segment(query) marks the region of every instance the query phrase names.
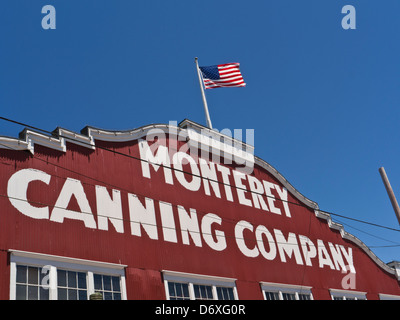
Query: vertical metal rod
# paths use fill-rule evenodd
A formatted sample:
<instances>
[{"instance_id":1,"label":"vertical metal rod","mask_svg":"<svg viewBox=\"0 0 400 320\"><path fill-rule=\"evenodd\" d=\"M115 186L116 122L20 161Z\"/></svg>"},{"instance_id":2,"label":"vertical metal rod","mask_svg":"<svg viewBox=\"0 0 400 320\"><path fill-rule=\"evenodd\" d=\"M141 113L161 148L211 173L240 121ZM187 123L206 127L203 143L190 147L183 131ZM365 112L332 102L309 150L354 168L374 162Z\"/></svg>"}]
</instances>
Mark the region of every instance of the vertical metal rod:
<instances>
[{"instance_id":1,"label":"vertical metal rod","mask_svg":"<svg viewBox=\"0 0 400 320\"><path fill-rule=\"evenodd\" d=\"M197 70L202 96L205 114L206 116L207 125L211 130L212 128L212 126L207 103L203 85L202 77L200 71L198 63L198 59L196 56L195 61Z\"/></svg>"},{"instance_id":2,"label":"vertical metal rod","mask_svg":"<svg viewBox=\"0 0 400 320\"><path fill-rule=\"evenodd\" d=\"M379 170L380 174L386 189L391 202L392 206L394 210L399 223L400 225L400 209L394 194L391 186L388 179L385 171L383 167L382 166Z\"/></svg>"}]
</instances>

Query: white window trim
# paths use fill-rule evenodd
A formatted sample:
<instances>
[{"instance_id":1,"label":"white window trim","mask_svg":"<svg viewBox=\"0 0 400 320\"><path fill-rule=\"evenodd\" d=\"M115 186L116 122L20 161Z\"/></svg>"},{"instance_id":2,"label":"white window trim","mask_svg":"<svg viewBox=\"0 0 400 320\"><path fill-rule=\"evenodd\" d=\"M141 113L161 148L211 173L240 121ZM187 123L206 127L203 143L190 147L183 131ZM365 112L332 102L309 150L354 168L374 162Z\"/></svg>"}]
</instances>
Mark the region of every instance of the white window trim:
<instances>
[{"instance_id":1,"label":"white window trim","mask_svg":"<svg viewBox=\"0 0 400 320\"><path fill-rule=\"evenodd\" d=\"M264 300L268 300L266 296L265 291L278 293L280 301L281 300L283 300L283 295L284 293L295 294L295 299L299 301L299 294L309 294L310 296L310 300L313 300L313 296L311 291L312 287L287 284L278 283L266 282L261 282L260 284L264 299Z\"/></svg>"},{"instance_id":2,"label":"white window trim","mask_svg":"<svg viewBox=\"0 0 400 320\"><path fill-rule=\"evenodd\" d=\"M379 294L380 301L381 300L400 300L400 296L399 295L383 294Z\"/></svg>"},{"instance_id":3,"label":"white window trim","mask_svg":"<svg viewBox=\"0 0 400 320\"><path fill-rule=\"evenodd\" d=\"M33 266L49 266L49 300L57 300L57 268L84 272L88 274L88 282L87 286L88 294L89 295L95 292L94 287L93 274L96 273L116 276L120 276L121 298L123 300L127 300L125 274L126 265L109 263L90 260L80 259L60 256L38 253L9 249L10 257L10 300L16 300L16 265L19 264Z\"/></svg>"},{"instance_id":4,"label":"white window trim","mask_svg":"<svg viewBox=\"0 0 400 320\"><path fill-rule=\"evenodd\" d=\"M191 300L195 300L194 284L211 286L214 300L218 299L217 291L217 287L228 287L233 289L234 299L239 300L237 291L236 286L236 278L230 278L189 273L177 272L176 271L162 270L163 277L166 296L166 300L170 300L170 298L168 286L168 282L172 282L187 283L189 287L189 295Z\"/></svg>"},{"instance_id":5,"label":"white window trim","mask_svg":"<svg viewBox=\"0 0 400 320\"><path fill-rule=\"evenodd\" d=\"M339 289L329 289L332 301L334 298L335 297L343 297L345 301L348 298L353 298L357 300L359 299L363 299L367 300L366 296L366 292L356 291L345 290Z\"/></svg>"}]
</instances>

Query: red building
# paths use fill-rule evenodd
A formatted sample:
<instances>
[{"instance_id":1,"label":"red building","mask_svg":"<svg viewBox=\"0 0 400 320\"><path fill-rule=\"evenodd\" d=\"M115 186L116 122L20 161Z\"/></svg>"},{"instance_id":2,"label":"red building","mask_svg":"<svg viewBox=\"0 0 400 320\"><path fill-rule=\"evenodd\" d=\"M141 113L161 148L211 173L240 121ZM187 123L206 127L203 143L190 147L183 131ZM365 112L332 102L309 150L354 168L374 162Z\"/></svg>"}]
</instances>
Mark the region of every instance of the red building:
<instances>
[{"instance_id":1,"label":"red building","mask_svg":"<svg viewBox=\"0 0 400 320\"><path fill-rule=\"evenodd\" d=\"M59 128L50 136L27 128L21 133L19 139L0 137L0 299L88 299L90 294L100 291L105 299L366 299L400 299L400 263L385 264L357 238L348 233L327 214L319 211L318 205L301 194L275 169L262 159L253 156L252 147L190 121L186 120L177 125L150 125L129 131L113 132L87 127L80 134Z\"/></svg>"}]
</instances>

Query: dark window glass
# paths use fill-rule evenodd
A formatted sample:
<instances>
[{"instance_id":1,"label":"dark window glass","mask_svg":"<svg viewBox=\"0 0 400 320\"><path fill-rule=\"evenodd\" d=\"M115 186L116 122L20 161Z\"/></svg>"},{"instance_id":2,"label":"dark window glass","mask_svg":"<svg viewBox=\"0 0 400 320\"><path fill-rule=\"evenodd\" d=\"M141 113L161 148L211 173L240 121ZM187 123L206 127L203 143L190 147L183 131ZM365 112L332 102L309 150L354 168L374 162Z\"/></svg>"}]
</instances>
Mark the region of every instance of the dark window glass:
<instances>
[{"instance_id":1,"label":"dark window glass","mask_svg":"<svg viewBox=\"0 0 400 320\"><path fill-rule=\"evenodd\" d=\"M109 291L111 290L111 276L104 275L103 278L103 284L104 288L102 289Z\"/></svg>"},{"instance_id":2,"label":"dark window glass","mask_svg":"<svg viewBox=\"0 0 400 320\"><path fill-rule=\"evenodd\" d=\"M38 268L36 267L28 267L28 284L35 284L37 285L39 283L38 280L39 279L38 274Z\"/></svg>"},{"instance_id":3,"label":"dark window glass","mask_svg":"<svg viewBox=\"0 0 400 320\"><path fill-rule=\"evenodd\" d=\"M217 287L217 294L218 300L234 300L233 288L219 287Z\"/></svg>"},{"instance_id":4,"label":"dark window glass","mask_svg":"<svg viewBox=\"0 0 400 320\"><path fill-rule=\"evenodd\" d=\"M95 290L102 290L102 279L101 275L95 274L94 275L94 282Z\"/></svg>"},{"instance_id":5,"label":"dark window glass","mask_svg":"<svg viewBox=\"0 0 400 320\"><path fill-rule=\"evenodd\" d=\"M82 289L86 289L87 288L86 279L86 274L81 272L79 272L77 273L78 279L78 288Z\"/></svg>"},{"instance_id":6,"label":"dark window glass","mask_svg":"<svg viewBox=\"0 0 400 320\"><path fill-rule=\"evenodd\" d=\"M58 286L62 287L66 287L67 285L67 271L63 270L57 270L57 278Z\"/></svg>"},{"instance_id":7,"label":"dark window glass","mask_svg":"<svg viewBox=\"0 0 400 320\"><path fill-rule=\"evenodd\" d=\"M65 288L58 288L58 300L67 300L68 298L67 293L67 289Z\"/></svg>"},{"instance_id":8,"label":"dark window glass","mask_svg":"<svg viewBox=\"0 0 400 320\"><path fill-rule=\"evenodd\" d=\"M112 279L112 285L113 291L120 291L120 281L119 277L117 277L113 276Z\"/></svg>"},{"instance_id":9,"label":"dark window glass","mask_svg":"<svg viewBox=\"0 0 400 320\"><path fill-rule=\"evenodd\" d=\"M279 293L277 292L270 292L266 291L265 290L266 300L279 300Z\"/></svg>"},{"instance_id":10,"label":"dark window glass","mask_svg":"<svg viewBox=\"0 0 400 320\"><path fill-rule=\"evenodd\" d=\"M77 272L69 271L68 270L68 274L67 278L68 280L67 284L68 282L68 287L73 288L77 288L76 273Z\"/></svg>"},{"instance_id":11,"label":"dark window glass","mask_svg":"<svg viewBox=\"0 0 400 320\"><path fill-rule=\"evenodd\" d=\"M18 284L16 286L16 300L26 300L27 298L26 294L27 290L27 286L26 285L22 285Z\"/></svg>"},{"instance_id":12,"label":"dark window glass","mask_svg":"<svg viewBox=\"0 0 400 320\"><path fill-rule=\"evenodd\" d=\"M75 289L68 289L68 300L76 300L78 299L77 290Z\"/></svg>"},{"instance_id":13,"label":"dark window glass","mask_svg":"<svg viewBox=\"0 0 400 320\"><path fill-rule=\"evenodd\" d=\"M28 300L38 300L39 296L38 298L38 288L40 287L36 286L28 286Z\"/></svg>"},{"instance_id":14,"label":"dark window glass","mask_svg":"<svg viewBox=\"0 0 400 320\"><path fill-rule=\"evenodd\" d=\"M16 282L19 283L27 283L27 268L28 267L24 266L17 265L17 271Z\"/></svg>"}]
</instances>

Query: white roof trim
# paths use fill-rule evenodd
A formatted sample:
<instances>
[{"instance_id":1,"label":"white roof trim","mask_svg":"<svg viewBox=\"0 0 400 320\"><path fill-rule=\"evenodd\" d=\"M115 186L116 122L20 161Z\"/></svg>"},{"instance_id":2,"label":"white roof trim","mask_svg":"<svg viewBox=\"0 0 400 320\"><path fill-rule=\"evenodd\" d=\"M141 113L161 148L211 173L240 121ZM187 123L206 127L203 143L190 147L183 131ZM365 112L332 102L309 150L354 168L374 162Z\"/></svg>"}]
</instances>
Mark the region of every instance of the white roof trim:
<instances>
[{"instance_id":1,"label":"white roof trim","mask_svg":"<svg viewBox=\"0 0 400 320\"><path fill-rule=\"evenodd\" d=\"M33 252L24 251L12 249L9 249L8 252L13 256L21 258L40 260L56 261L56 262L72 264L82 265L101 268L106 268L111 269L122 270L127 267L127 265L119 264L89 260L69 257L53 255Z\"/></svg>"}]
</instances>

